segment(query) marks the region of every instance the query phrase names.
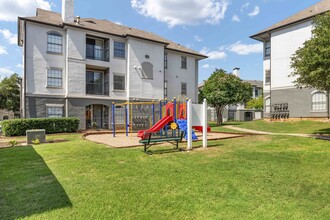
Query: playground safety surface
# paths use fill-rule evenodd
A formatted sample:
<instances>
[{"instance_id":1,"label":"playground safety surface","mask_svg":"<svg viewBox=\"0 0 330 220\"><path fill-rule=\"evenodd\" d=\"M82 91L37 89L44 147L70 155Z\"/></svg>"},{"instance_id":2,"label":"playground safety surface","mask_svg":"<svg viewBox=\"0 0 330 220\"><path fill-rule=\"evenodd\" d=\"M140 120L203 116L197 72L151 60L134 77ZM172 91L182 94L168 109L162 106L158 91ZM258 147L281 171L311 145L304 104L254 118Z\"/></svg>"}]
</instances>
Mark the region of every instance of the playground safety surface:
<instances>
[{"instance_id":1,"label":"playground safety surface","mask_svg":"<svg viewBox=\"0 0 330 220\"><path fill-rule=\"evenodd\" d=\"M143 146L143 145L139 143L140 138L138 138L136 133L133 133L131 138L131 133L127 138L125 133L117 133L115 138L112 134L93 134L85 136L86 139L94 142L104 144L111 147L119 148ZM208 133L207 138L208 136L208 140L218 140L222 139L235 138L245 136L241 134L214 133L212 132L213 133ZM195 132L199 140L202 140L202 133L196 132ZM164 145L168 145L168 143L164 143Z\"/></svg>"}]
</instances>

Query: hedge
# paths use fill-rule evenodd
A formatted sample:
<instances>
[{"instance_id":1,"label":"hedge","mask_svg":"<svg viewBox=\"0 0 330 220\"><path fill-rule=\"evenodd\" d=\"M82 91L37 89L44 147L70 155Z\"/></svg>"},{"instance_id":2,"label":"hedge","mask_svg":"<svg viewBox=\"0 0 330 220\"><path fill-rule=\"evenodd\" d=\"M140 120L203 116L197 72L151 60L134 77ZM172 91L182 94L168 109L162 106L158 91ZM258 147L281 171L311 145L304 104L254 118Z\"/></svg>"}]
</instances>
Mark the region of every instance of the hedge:
<instances>
[{"instance_id":1,"label":"hedge","mask_svg":"<svg viewBox=\"0 0 330 220\"><path fill-rule=\"evenodd\" d=\"M5 136L22 136L26 134L26 130L37 129L45 129L47 134L58 133L68 133L77 131L79 126L79 118L32 118L30 119L20 119L6 120L1 122L2 127L2 131Z\"/></svg>"}]
</instances>

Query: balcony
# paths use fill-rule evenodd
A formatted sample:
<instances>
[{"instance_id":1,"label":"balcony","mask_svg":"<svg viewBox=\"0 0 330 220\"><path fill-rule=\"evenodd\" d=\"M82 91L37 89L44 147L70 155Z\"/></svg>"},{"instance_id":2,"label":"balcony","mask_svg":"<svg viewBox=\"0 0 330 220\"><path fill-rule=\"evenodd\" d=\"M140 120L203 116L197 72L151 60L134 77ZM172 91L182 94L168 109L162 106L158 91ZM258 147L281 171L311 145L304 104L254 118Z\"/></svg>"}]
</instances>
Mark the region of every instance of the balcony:
<instances>
[{"instance_id":1,"label":"balcony","mask_svg":"<svg viewBox=\"0 0 330 220\"><path fill-rule=\"evenodd\" d=\"M104 91L103 87L104 89L104 84L94 83L86 83L86 94L95 95L105 95Z\"/></svg>"},{"instance_id":2,"label":"balcony","mask_svg":"<svg viewBox=\"0 0 330 220\"><path fill-rule=\"evenodd\" d=\"M88 37L87 39L86 37L86 59L96 60L99 61L105 61L109 62L109 41L108 39Z\"/></svg>"},{"instance_id":3,"label":"balcony","mask_svg":"<svg viewBox=\"0 0 330 220\"><path fill-rule=\"evenodd\" d=\"M93 45L88 45L87 43L86 48L86 58L89 59L104 61L105 61L104 56L104 49L99 46Z\"/></svg>"}]
</instances>

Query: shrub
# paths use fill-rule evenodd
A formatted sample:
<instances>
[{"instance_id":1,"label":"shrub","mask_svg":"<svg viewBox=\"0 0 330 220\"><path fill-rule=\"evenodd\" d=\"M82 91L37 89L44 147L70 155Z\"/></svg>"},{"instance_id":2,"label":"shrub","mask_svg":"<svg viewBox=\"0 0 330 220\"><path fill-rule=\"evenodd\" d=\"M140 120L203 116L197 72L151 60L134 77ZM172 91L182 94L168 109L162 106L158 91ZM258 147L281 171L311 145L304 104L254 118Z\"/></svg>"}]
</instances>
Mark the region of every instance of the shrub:
<instances>
[{"instance_id":1,"label":"shrub","mask_svg":"<svg viewBox=\"0 0 330 220\"><path fill-rule=\"evenodd\" d=\"M26 130L37 129L45 129L45 130L47 134L58 133L65 133L76 132L78 129L79 123L79 119L77 118L35 118L31 119L19 119L7 120L2 122L2 130L4 135L7 136L20 136L25 135L26 131Z\"/></svg>"},{"instance_id":2,"label":"shrub","mask_svg":"<svg viewBox=\"0 0 330 220\"><path fill-rule=\"evenodd\" d=\"M9 140L9 145L12 147L14 147L19 144L18 143L15 139L10 141Z\"/></svg>"}]
</instances>

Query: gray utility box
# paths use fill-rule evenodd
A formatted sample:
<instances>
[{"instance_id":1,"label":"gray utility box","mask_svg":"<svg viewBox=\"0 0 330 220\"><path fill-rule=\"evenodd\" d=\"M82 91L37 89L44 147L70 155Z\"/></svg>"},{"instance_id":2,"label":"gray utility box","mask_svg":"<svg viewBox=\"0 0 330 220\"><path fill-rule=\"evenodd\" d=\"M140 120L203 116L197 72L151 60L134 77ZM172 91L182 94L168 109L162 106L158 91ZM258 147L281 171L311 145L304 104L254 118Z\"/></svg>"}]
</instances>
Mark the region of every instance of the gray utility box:
<instances>
[{"instance_id":1,"label":"gray utility box","mask_svg":"<svg viewBox=\"0 0 330 220\"><path fill-rule=\"evenodd\" d=\"M36 141L34 140L38 139L40 143L44 143L46 142L46 138L45 129L40 129L36 130L27 130L26 132L27 144L33 144L32 141Z\"/></svg>"}]
</instances>

